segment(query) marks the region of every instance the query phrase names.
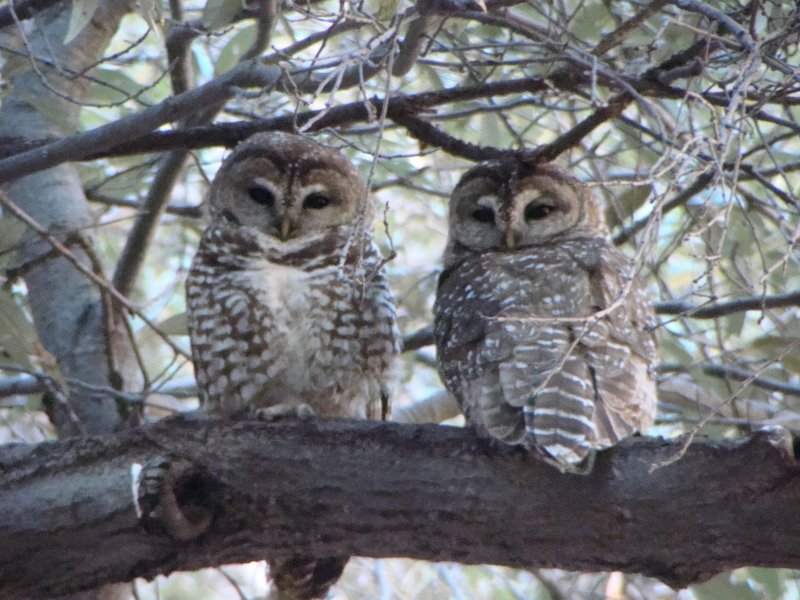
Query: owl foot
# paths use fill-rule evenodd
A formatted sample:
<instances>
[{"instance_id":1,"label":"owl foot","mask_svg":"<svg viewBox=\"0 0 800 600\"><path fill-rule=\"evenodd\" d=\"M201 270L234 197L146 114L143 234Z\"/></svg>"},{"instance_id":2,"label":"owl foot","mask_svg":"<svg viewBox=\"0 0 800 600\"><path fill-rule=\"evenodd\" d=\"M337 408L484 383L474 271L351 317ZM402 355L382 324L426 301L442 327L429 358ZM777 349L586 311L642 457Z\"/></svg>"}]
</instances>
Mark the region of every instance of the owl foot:
<instances>
[{"instance_id":1,"label":"owl foot","mask_svg":"<svg viewBox=\"0 0 800 600\"><path fill-rule=\"evenodd\" d=\"M255 413L258 419L266 421L272 421L284 418L296 418L302 420L307 420L316 416L312 407L306 403L293 403L285 402L271 406L257 409Z\"/></svg>"}]
</instances>

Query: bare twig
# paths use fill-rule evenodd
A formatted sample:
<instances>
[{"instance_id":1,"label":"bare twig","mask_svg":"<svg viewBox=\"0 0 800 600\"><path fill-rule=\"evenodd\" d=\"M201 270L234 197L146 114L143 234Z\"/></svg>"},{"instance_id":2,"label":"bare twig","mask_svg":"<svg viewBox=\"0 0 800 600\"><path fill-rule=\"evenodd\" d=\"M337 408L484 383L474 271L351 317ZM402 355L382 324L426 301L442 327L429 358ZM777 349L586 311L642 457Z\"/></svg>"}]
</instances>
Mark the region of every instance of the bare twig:
<instances>
[{"instance_id":1,"label":"bare twig","mask_svg":"<svg viewBox=\"0 0 800 600\"><path fill-rule=\"evenodd\" d=\"M116 302L137 316L155 332L176 354L189 358L188 354L159 329L157 325L145 315L107 281L97 275L67 248L62 242L52 235L30 215L19 207L6 195L4 191L0 190L0 204L8 211L35 231L41 238L52 246L62 256L66 259L80 272L98 286L102 290L110 294Z\"/></svg>"}]
</instances>

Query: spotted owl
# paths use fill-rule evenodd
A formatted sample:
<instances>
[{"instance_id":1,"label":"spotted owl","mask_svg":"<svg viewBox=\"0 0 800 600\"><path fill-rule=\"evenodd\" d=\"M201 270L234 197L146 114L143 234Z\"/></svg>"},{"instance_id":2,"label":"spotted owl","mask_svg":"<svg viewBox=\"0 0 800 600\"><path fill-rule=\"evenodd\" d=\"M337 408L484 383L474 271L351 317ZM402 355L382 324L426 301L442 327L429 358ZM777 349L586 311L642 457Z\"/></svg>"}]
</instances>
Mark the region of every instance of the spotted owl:
<instances>
[{"instance_id":1,"label":"spotted owl","mask_svg":"<svg viewBox=\"0 0 800 600\"><path fill-rule=\"evenodd\" d=\"M336 151L296 135L274 132L256 134L238 145L221 166L211 186L209 199L210 223L202 237L186 283L192 356L203 410L211 414L234 417L257 413L262 416L309 415L380 419L386 416L394 362L399 350L394 304L370 230L371 214L365 183L351 164ZM347 557L296 557L289 560L271 561L271 575L283 598L322 598L346 565Z\"/></svg>"},{"instance_id":2,"label":"spotted owl","mask_svg":"<svg viewBox=\"0 0 800 600\"><path fill-rule=\"evenodd\" d=\"M480 432L510 443L533 447L545 460L565 472L588 472L595 449L603 449L634 433L646 430L653 422L656 405L654 369L658 352L653 312L629 259L612 245L599 201L578 181L552 165L536 165L516 159L505 159L476 166L461 177L449 200L449 234L434 309L439 372L446 386L459 402L469 422Z\"/></svg>"}]
</instances>

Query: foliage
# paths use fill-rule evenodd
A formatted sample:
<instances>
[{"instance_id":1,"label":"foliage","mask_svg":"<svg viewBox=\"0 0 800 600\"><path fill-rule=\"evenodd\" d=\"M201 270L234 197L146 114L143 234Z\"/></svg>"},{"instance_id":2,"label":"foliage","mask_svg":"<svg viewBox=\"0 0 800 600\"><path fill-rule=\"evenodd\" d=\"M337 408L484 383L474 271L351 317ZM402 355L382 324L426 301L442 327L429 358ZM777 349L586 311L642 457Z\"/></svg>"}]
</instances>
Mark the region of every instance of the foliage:
<instances>
[{"instance_id":1,"label":"foliage","mask_svg":"<svg viewBox=\"0 0 800 600\"><path fill-rule=\"evenodd\" d=\"M800 273L797 246L800 235L800 84L797 6L779 0L637 1L565 0L558 2L498 0L483 6L473 0L368 0L355 3L315 0L278 7L268 1L170 2L170 13L147 1L124 20L102 63L94 69L80 115L80 129L86 133L160 105L193 85L195 90L253 60L281 69L270 86L234 85L224 106L210 102L190 111L157 139L146 126L130 138L102 147L77 140L72 154L92 208L94 248L105 273L118 273L143 203L163 214L141 270L132 269L134 284L128 295L140 312L130 319L146 373L144 389L120 397L124 402L144 402L149 417L194 407L192 372L187 357L164 343L165 336L187 351L182 283L202 226L200 204L228 143L242 132L278 127L294 129L343 150L371 182L380 242L386 256L396 251L389 268L405 334L427 326L446 229L446 196L471 160L492 155L492 149L535 149L573 171L607 201L612 233L645 275L661 315L662 356L658 434L689 432L729 437L770 423L796 427L800 418ZM662 584L636 577L577 575L557 572L497 574L497 570L358 561L339 587L351 597L375 597L393 589L396 597L469 597L479 589L482 597L671 597ZM20 222L6 209L0 223L0 266L8 276L0 294L0 414L6 430L0 439L40 440L44 418L36 399L46 385L68 387L37 340L25 296L28 265L13 253L20 248ZM687 598L772 598L796 596L796 577L790 572L748 568L680 594ZM439 388L430 346L406 353L403 386L395 404L402 407L436 392ZM14 75L27 67L26 27L10 24L2 31L4 94L13 94ZM169 193L152 192L165 166L154 159L155 141L177 150L185 143L193 149L186 169L176 169ZM76 40L99 0L74 0L65 41ZM27 98L33 107L69 133L54 97ZM48 166L32 156L28 173ZM185 591L160 597L194 595L184 581ZM164 328L158 335L141 317ZM46 72L57 88L59 73Z\"/></svg>"}]
</instances>

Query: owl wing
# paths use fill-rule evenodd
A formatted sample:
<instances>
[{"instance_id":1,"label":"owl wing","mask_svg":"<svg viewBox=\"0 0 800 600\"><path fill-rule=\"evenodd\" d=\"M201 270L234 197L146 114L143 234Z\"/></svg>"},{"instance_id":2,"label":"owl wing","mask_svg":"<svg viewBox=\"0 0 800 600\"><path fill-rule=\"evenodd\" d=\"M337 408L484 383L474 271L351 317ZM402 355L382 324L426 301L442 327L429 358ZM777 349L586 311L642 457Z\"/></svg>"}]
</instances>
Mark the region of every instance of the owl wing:
<instances>
[{"instance_id":1,"label":"owl wing","mask_svg":"<svg viewBox=\"0 0 800 600\"><path fill-rule=\"evenodd\" d=\"M203 408L207 413L231 416L240 415L258 406L269 405L264 392L277 353L270 352L270 346L280 347L281 334L270 327L273 317L268 308L239 284L236 277L227 272L215 286L195 285L187 280L187 298L193 361Z\"/></svg>"},{"instance_id":2,"label":"owl wing","mask_svg":"<svg viewBox=\"0 0 800 600\"><path fill-rule=\"evenodd\" d=\"M637 430L645 429L652 421L655 404L655 387L649 370L655 359L655 340L644 329L650 308L638 283L627 276L628 263L624 255L604 245L584 254L595 258L582 262L551 249L531 256L495 255L494 261L484 258L467 261L441 276L435 311L435 329L442 377L466 413L468 420L493 436L509 443L531 443L559 464L578 464L593 448L606 447ZM596 317L597 313L613 305L617 307Z\"/></svg>"},{"instance_id":3,"label":"owl wing","mask_svg":"<svg viewBox=\"0 0 800 600\"><path fill-rule=\"evenodd\" d=\"M587 362L594 374L596 442L599 447L606 447L638 431L644 431L652 425L656 410L656 388L654 370L658 357L658 348L655 330L655 317L641 281L633 275L628 258L616 249L609 247L599 254L600 259L595 269L589 270L589 280L594 304L593 308L607 311L583 342Z\"/></svg>"},{"instance_id":4,"label":"owl wing","mask_svg":"<svg viewBox=\"0 0 800 600\"><path fill-rule=\"evenodd\" d=\"M524 441L525 432L524 421L521 411L506 400L497 366L512 358L513 340L494 319L503 309L502 302L492 291L499 276L487 261L479 259L465 261L443 272L440 276L434 308L434 329L440 375L448 390L457 400L468 421L480 431L509 443L520 443Z\"/></svg>"},{"instance_id":5,"label":"owl wing","mask_svg":"<svg viewBox=\"0 0 800 600\"><path fill-rule=\"evenodd\" d=\"M569 252L571 260L561 256L559 271L534 283L534 305L530 311L531 316L546 315L553 318L513 322L515 343L512 359L498 366L506 400L524 411L527 435L537 447L543 449L560 464L577 464L592 450L609 446L637 431L642 431L651 425L655 410L655 386L652 370L656 357L656 345L652 331L647 329L652 312L639 280L631 277L628 259L620 252L603 244L590 253Z\"/></svg>"},{"instance_id":6,"label":"owl wing","mask_svg":"<svg viewBox=\"0 0 800 600\"><path fill-rule=\"evenodd\" d=\"M397 379L397 358L401 350L400 345L401 339L397 325L395 303L384 271L372 271L373 265L367 264L367 270L369 274L364 302L359 301L355 304L361 311L361 317L365 322L360 326L361 334L365 340L363 347L367 367L372 376L377 382L377 393L371 394L366 416L371 419L385 420L389 417L392 391ZM380 259L377 249L374 248L375 256Z\"/></svg>"}]
</instances>

